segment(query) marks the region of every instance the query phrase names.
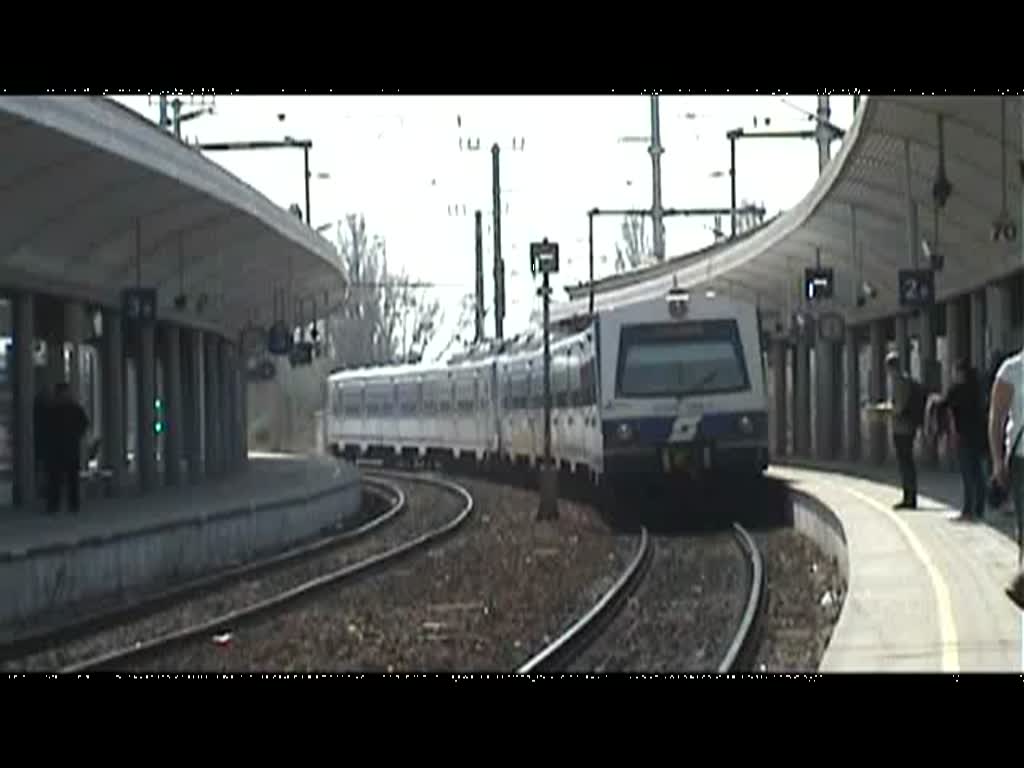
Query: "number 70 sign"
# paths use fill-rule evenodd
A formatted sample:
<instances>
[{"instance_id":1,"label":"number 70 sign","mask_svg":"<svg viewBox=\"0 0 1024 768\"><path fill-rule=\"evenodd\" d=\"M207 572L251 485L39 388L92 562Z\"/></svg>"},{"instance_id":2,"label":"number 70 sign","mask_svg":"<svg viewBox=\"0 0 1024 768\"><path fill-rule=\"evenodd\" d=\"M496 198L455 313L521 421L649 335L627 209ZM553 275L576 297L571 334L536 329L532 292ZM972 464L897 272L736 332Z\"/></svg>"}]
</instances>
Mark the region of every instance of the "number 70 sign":
<instances>
[{"instance_id":1,"label":"number 70 sign","mask_svg":"<svg viewBox=\"0 0 1024 768\"><path fill-rule=\"evenodd\" d=\"M933 304L935 295L934 286L934 271L927 269L909 269L907 270L899 270L898 277L899 305L907 307L923 307Z\"/></svg>"}]
</instances>

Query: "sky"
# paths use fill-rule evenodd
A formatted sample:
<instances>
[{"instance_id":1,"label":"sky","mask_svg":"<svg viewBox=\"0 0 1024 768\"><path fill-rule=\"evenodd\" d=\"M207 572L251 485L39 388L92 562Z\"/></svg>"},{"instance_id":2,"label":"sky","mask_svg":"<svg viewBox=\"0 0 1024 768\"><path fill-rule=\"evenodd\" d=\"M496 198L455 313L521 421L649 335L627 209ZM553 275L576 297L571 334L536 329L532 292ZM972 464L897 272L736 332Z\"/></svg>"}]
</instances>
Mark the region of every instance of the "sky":
<instances>
[{"instance_id":1,"label":"sky","mask_svg":"<svg viewBox=\"0 0 1024 768\"><path fill-rule=\"evenodd\" d=\"M529 267L529 243L546 238L560 245L561 271L554 283L558 300L566 297L562 286L588 279L588 211L592 208L651 208L652 170L647 145L651 130L650 98L635 95L565 96L227 96L214 99L214 113L182 124L187 141L310 139L312 226L332 225L326 234L333 239L335 223L351 213L365 216L368 232L384 239L389 263L405 270L413 279L433 283L430 293L441 301L445 319L427 355L436 354L452 336L462 295L474 292L474 209L484 212L485 302L492 303L491 144L501 146L502 253L506 266L506 337L526 328L538 300ZM778 130L813 129L805 113L816 109L816 96L662 96L660 102L663 207L729 207L729 130L736 127ZM746 140L737 143L737 197L766 205L769 216L793 206L809 191L817 177L817 149L813 140ZM304 204L303 163L300 149L209 153L209 157L283 207ZM666 219L666 253L672 257L713 243L711 219L673 217ZM621 236L621 218L595 218L595 277L613 273L615 246ZM159 112L156 98L128 96L116 100L156 121ZM832 97L832 121L845 129L852 121L852 97ZM488 316L487 333L494 335L493 317ZM479 141L479 150L469 151L467 145Z\"/></svg>"}]
</instances>

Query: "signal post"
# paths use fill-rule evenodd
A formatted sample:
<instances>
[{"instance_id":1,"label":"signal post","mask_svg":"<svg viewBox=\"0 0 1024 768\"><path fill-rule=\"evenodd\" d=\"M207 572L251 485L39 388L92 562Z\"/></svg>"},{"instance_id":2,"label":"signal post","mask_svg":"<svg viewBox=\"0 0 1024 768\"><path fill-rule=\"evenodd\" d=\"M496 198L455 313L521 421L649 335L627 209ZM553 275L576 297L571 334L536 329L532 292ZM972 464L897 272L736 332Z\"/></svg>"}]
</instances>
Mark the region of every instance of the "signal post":
<instances>
[{"instance_id":1,"label":"signal post","mask_svg":"<svg viewBox=\"0 0 1024 768\"><path fill-rule=\"evenodd\" d=\"M551 290L549 280L550 275L559 272L559 248L557 243L551 243L545 238L541 243L531 243L530 253L531 261L531 272L535 277L539 270L543 281L539 292L543 299L544 381L544 460L539 479L540 501L537 520L555 520L559 517L558 502L558 477L557 470L552 464L551 411L552 407L550 365L550 319L549 310Z\"/></svg>"}]
</instances>

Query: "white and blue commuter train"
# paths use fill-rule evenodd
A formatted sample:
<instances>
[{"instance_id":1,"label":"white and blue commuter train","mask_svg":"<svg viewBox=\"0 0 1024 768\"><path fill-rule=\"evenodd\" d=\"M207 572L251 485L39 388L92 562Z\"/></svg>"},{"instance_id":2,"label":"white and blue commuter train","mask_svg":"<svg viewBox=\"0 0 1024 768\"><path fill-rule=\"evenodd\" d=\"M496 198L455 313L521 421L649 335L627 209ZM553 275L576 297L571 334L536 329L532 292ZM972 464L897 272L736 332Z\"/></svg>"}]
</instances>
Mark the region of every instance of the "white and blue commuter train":
<instances>
[{"instance_id":1,"label":"white and blue commuter train","mask_svg":"<svg viewBox=\"0 0 1024 768\"><path fill-rule=\"evenodd\" d=\"M674 290L667 298L646 300L606 309L553 326L551 346L552 456L561 471L596 486L617 487L623 482L715 476L759 476L769 463L767 395L759 313L754 306L725 297L705 297ZM506 469L537 466L544 457L543 337L537 333L478 347L446 363L341 370L328 376L325 409L325 444L338 456L392 460L439 459Z\"/></svg>"}]
</instances>

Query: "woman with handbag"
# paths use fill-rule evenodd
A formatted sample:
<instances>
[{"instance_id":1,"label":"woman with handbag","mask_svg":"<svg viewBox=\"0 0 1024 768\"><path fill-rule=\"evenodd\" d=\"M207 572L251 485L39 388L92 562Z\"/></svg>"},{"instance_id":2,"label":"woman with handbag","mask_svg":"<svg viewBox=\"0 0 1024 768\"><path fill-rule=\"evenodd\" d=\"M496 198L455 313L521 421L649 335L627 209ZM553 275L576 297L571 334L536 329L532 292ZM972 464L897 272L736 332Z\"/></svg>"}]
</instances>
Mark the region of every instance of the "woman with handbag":
<instances>
[{"instance_id":1,"label":"woman with handbag","mask_svg":"<svg viewBox=\"0 0 1024 768\"><path fill-rule=\"evenodd\" d=\"M1024 569L1022 565L1024 526L1024 459L1021 437L1024 432L1024 366L1022 362L1022 353L1018 352L1004 360L997 373L991 392L989 412L988 439L993 465L992 478L989 490L989 502L994 507L1002 506L1008 496L1012 499L1017 518L1018 572L1006 589L1006 593L1017 606L1024 609Z\"/></svg>"}]
</instances>

